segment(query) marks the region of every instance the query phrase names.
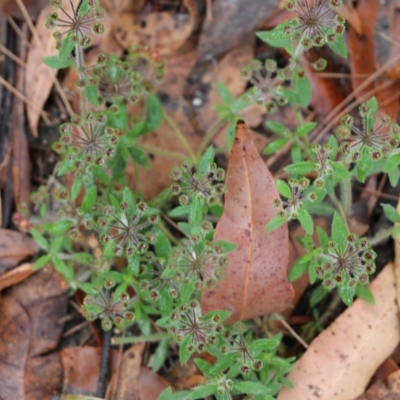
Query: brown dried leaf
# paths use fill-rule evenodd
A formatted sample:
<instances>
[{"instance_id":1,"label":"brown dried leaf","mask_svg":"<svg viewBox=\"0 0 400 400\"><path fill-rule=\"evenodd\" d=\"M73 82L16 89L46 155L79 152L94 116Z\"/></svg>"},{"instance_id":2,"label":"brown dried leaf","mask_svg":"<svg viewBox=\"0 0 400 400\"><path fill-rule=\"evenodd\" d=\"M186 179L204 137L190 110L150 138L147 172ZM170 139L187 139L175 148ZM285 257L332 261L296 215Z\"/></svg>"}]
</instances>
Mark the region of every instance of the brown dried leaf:
<instances>
[{"instance_id":1,"label":"brown dried leaf","mask_svg":"<svg viewBox=\"0 0 400 400\"><path fill-rule=\"evenodd\" d=\"M6 229L0 229L0 274L17 265L21 261L37 252L39 248L35 241L29 236L23 233Z\"/></svg>"},{"instance_id":2,"label":"brown dried leaf","mask_svg":"<svg viewBox=\"0 0 400 400\"><path fill-rule=\"evenodd\" d=\"M170 385L165 379L147 368L142 366L142 355L145 348L145 343L138 343L133 346L123 354L122 361L119 369L113 375L106 397L109 400L136 400L141 399L152 400L156 400L161 392Z\"/></svg>"},{"instance_id":3,"label":"brown dried leaf","mask_svg":"<svg viewBox=\"0 0 400 400\"><path fill-rule=\"evenodd\" d=\"M67 296L66 292L67 286L64 281L57 272L49 268L44 268L20 284L13 287L3 298L0 308L0 391L2 400L11 400L22 399L26 400L49 399L60 390L62 378L62 370L59 354L54 351L58 343L63 326L57 322L66 313Z\"/></svg>"},{"instance_id":4,"label":"brown dried leaf","mask_svg":"<svg viewBox=\"0 0 400 400\"><path fill-rule=\"evenodd\" d=\"M8 14L12 17L17 19L24 20L23 15L16 1L14 0L0 0L0 8L4 13ZM24 0L23 2L28 12L28 13L32 20L36 20L41 10L48 4L48 0Z\"/></svg>"},{"instance_id":5,"label":"brown dried leaf","mask_svg":"<svg viewBox=\"0 0 400 400\"><path fill-rule=\"evenodd\" d=\"M172 53L179 49L186 41L189 37L194 29L197 17L197 11L194 0L184 0L183 3L188 13L177 14L169 12L157 12L144 15L137 15L134 13L117 13L113 14L113 30L115 38L124 49L129 49L132 45L144 44L152 47L160 53L164 55Z\"/></svg>"},{"instance_id":6,"label":"brown dried leaf","mask_svg":"<svg viewBox=\"0 0 400 400\"><path fill-rule=\"evenodd\" d=\"M7 272L0 276L0 291L6 288L14 285L21 282L34 273L33 267L33 263L25 263Z\"/></svg>"},{"instance_id":7,"label":"brown dried leaf","mask_svg":"<svg viewBox=\"0 0 400 400\"><path fill-rule=\"evenodd\" d=\"M83 346L78 346L76 347L70 347L63 349L60 353L63 370L63 391L68 393L95 393L97 389L98 383L101 359L101 347ZM110 372L114 372L117 367L118 353L118 349L112 349L111 354L111 365Z\"/></svg>"},{"instance_id":8,"label":"brown dried leaf","mask_svg":"<svg viewBox=\"0 0 400 400\"><path fill-rule=\"evenodd\" d=\"M306 352L297 362L293 370L289 373L288 378L294 385L294 389L284 388L278 396L278 400L291 400L295 399L310 400L351 400L363 393L371 377L379 365L388 357L399 342L400 334L394 277L393 264L388 264L370 286L376 301L376 305L371 305L359 299L350 307L314 340Z\"/></svg>"},{"instance_id":9,"label":"brown dried leaf","mask_svg":"<svg viewBox=\"0 0 400 400\"><path fill-rule=\"evenodd\" d=\"M200 62L208 61L216 59L220 56L239 44L248 33L253 33L258 24L277 9L280 0L243 0L239 1L225 0L218 0L213 2L212 15L213 19L204 22L198 48Z\"/></svg>"},{"instance_id":10,"label":"brown dried leaf","mask_svg":"<svg viewBox=\"0 0 400 400\"><path fill-rule=\"evenodd\" d=\"M218 284L217 288L203 293L201 303L204 312L219 309L232 311L232 315L227 322L231 323L235 321L248 319L275 312L281 311L290 305L293 299L293 289L287 278L287 271L289 254L288 241L288 229L286 224L271 233L266 233L265 226L276 215L276 210L273 206L273 199L279 197L273 178L258 153L245 124L241 120L236 127L236 135L229 161L226 180L227 189L224 212L217 225L215 235L215 240L226 240L237 244L237 249L228 254L229 264L226 273L226 278Z\"/></svg>"},{"instance_id":11,"label":"brown dried leaf","mask_svg":"<svg viewBox=\"0 0 400 400\"><path fill-rule=\"evenodd\" d=\"M400 371L397 371L390 374L387 380L387 385L380 380L375 383L368 391L354 400L396 400L400 399Z\"/></svg>"},{"instance_id":12,"label":"brown dried leaf","mask_svg":"<svg viewBox=\"0 0 400 400\"><path fill-rule=\"evenodd\" d=\"M38 137L38 125L40 117L40 111L43 107L50 93L55 78L57 74L57 70L49 67L44 64L42 60L44 57L57 55L56 45L55 40L52 36L52 31L46 28L45 23L48 16L54 10L49 5L42 9L37 22L36 27L41 44L33 37L27 59L27 64L25 72L25 94L37 107L27 106L27 116L30 128L34 136ZM64 2L65 8L69 8L69 2ZM44 44L44 50L42 46Z\"/></svg>"}]
</instances>

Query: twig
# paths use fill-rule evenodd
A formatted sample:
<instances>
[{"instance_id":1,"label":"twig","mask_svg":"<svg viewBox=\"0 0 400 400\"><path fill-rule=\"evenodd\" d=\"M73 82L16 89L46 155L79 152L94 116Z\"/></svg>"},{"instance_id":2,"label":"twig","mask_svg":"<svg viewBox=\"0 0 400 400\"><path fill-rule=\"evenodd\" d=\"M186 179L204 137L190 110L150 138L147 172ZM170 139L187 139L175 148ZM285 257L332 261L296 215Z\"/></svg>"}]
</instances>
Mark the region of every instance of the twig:
<instances>
[{"instance_id":1,"label":"twig","mask_svg":"<svg viewBox=\"0 0 400 400\"><path fill-rule=\"evenodd\" d=\"M104 397L106 390L107 383L108 367L110 355L111 330L103 331L103 345L102 349L99 376L96 395L101 398L105 398Z\"/></svg>"},{"instance_id":2,"label":"twig","mask_svg":"<svg viewBox=\"0 0 400 400\"><path fill-rule=\"evenodd\" d=\"M274 315L282 324L302 346L306 349L308 349L309 345L300 337L286 321L280 314L276 313L274 313Z\"/></svg>"},{"instance_id":3,"label":"twig","mask_svg":"<svg viewBox=\"0 0 400 400\"><path fill-rule=\"evenodd\" d=\"M16 63L23 68L26 68L26 63L23 61L13 53L7 49L4 45L0 43L0 51L5 55L11 59Z\"/></svg>"}]
</instances>

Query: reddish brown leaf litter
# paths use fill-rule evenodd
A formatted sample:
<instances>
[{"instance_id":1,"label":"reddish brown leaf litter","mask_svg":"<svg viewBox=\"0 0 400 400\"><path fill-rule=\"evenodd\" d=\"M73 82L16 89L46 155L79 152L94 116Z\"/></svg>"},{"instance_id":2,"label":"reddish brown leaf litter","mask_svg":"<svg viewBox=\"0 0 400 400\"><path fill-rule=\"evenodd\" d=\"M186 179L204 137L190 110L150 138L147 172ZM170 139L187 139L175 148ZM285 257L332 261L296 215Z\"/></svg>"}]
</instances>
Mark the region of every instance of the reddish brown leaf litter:
<instances>
[{"instance_id":1,"label":"reddish brown leaf litter","mask_svg":"<svg viewBox=\"0 0 400 400\"><path fill-rule=\"evenodd\" d=\"M227 322L249 319L275 312L281 311L290 305L293 299L293 289L287 278L287 271L289 255L288 238L288 229L286 224L271 233L266 233L265 226L275 215L277 211L273 206L273 199L279 197L273 178L259 154L252 140L249 132L244 122L239 121L236 128L236 135L229 161L226 178L227 192L225 198L224 212L216 227L215 240L226 240L236 244L238 248L229 254L229 264L226 274L226 278L220 282L216 289L205 292L202 297L202 307L204 312L219 309L229 310L233 313Z\"/></svg>"},{"instance_id":2,"label":"reddish brown leaf litter","mask_svg":"<svg viewBox=\"0 0 400 400\"><path fill-rule=\"evenodd\" d=\"M0 229L0 274L15 266L27 257L33 255L39 248L35 241L27 235L20 232L4 229Z\"/></svg>"},{"instance_id":3,"label":"reddish brown leaf litter","mask_svg":"<svg viewBox=\"0 0 400 400\"><path fill-rule=\"evenodd\" d=\"M11 288L4 296L0 305L0 384L2 400L37 400L50 399L56 393L60 391L62 379L62 368L59 354L55 352L63 327L57 321L65 315L67 299L66 284L57 272L49 268L45 268L22 283Z\"/></svg>"}]
</instances>

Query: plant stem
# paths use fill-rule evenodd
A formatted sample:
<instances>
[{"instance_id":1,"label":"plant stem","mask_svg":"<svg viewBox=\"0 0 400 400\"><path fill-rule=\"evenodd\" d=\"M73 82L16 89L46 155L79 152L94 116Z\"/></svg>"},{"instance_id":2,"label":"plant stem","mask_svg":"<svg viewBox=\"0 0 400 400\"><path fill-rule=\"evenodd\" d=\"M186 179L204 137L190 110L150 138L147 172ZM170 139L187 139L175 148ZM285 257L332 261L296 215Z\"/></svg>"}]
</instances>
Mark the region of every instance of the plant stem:
<instances>
[{"instance_id":1,"label":"plant stem","mask_svg":"<svg viewBox=\"0 0 400 400\"><path fill-rule=\"evenodd\" d=\"M205 135L201 143L200 144L197 154L197 158L199 159L204 151L208 144L219 130L227 123L223 120L219 120L215 123L214 123Z\"/></svg>"},{"instance_id":2,"label":"plant stem","mask_svg":"<svg viewBox=\"0 0 400 400\"><path fill-rule=\"evenodd\" d=\"M394 226L392 227L379 232L373 237L369 239L371 246L374 246L378 244L384 240L385 239L391 236L395 228L397 228L397 226Z\"/></svg>"},{"instance_id":3,"label":"plant stem","mask_svg":"<svg viewBox=\"0 0 400 400\"><path fill-rule=\"evenodd\" d=\"M85 71L84 56L82 47L78 44L76 44L75 47L77 70L79 77L80 81L85 79ZM83 87L82 89L81 87L80 92L80 93L81 116L84 117L86 113L87 109L86 95L85 95ZM85 121L85 119L82 120Z\"/></svg>"},{"instance_id":4,"label":"plant stem","mask_svg":"<svg viewBox=\"0 0 400 400\"><path fill-rule=\"evenodd\" d=\"M341 203L335 194L329 194L329 196L331 200L334 204L339 212L346 226L346 228L349 232L349 228L347 220L347 216L345 212Z\"/></svg>"},{"instance_id":5,"label":"plant stem","mask_svg":"<svg viewBox=\"0 0 400 400\"><path fill-rule=\"evenodd\" d=\"M142 150L158 155L169 158L180 159L178 160L183 160L187 159L187 156L183 154L175 152L173 152L156 147L148 145L142 144L138 144L137 147Z\"/></svg>"},{"instance_id":6,"label":"plant stem","mask_svg":"<svg viewBox=\"0 0 400 400\"><path fill-rule=\"evenodd\" d=\"M176 124L171 118L165 111L163 111L163 115L165 120L172 130L180 142L187 152L189 156L194 164L197 164L197 158L189 144L184 136Z\"/></svg>"},{"instance_id":7,"label":"plant stem","mask_svg":"<svg viewBox=\"0 0 400 400\"><path fill-rule=\"evenodd\" d=\"M162 340L171 339L173 338L171 334L169 333L163 332L159 332L161 333L156 333L145 336L126 337L112 338L111 340L111 345L122 344L138 343L143 342L157 342Z\"/></svg>"},{"instance_id":8,"label":"plant stem","mask_svg":"<svg viewBox=\"0 0 400 400\"><path fill-rule=\"evenodd\" d=\"M351 187L350 180L342 180L340 183L340 189L341 203L343 207L344 212L346 216L350 215L352 200L352 191Z\"/></svg>"}]
</instances>

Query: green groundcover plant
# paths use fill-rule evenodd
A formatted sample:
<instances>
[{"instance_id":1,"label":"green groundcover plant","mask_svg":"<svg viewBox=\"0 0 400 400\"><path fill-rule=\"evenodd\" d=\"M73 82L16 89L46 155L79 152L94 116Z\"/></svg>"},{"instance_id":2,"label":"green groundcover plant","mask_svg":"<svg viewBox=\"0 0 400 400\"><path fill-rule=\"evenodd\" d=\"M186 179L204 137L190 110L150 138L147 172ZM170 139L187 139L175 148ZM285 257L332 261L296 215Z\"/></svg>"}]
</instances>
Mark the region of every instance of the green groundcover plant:
<instances>
[{"instance_id":1,"label":"green groundcover plant","mask_svg":"<svg viewBox=\"0 0 400 400\"><path fill-rule=\"evenodd\" d=\"M164 365L171 340L178 344L181 364L192 358L207 379L206 383L193 389L174 393L167 388L158 399L201 399L212 395L218 400L234 398L239 393L250 399L273 399L283 385L292 385L285 377L294 360L280 358L281 335L260 338L252 322L223 325L231 313L223 310L203 314L199 302L202 290L213 288L224 277L228 262L227 254L236 247L232 243L213 240L214 221L222 214L225 171L215 163L215 149L208 146L209 133L199 148L206 149L201 155L193 154L171 171L172 186L148 202L127 187L123 172L129 160L146 168L150 168L150 161L137 142L139 137L157 129L163 120L173 125L155 94L157 84L163 80L166 65L163 58L148 46L135 46L121 59L111 54L99 54L95 66L85 65L84 50L92 44L92 36L102 34L104 12L96 0L82 0L78 7L65 8L66 0L50 0L54 10L47 19L46 26L53 29L59 55L43 59L46 65L59 69L69 67L77 69L80 98L80 111L60 126L60 137L52 148L61 156L56 171L58 178L31 194L32 206L21 205L19 213L30 221L30 232L44 252L35 262L35 269L51 263L69 283L71 293L79 289L87 294L81 312L90 321L99 320L103 329L129 330L134 324L141 333L135 340L158 341L151 367L156 372ZM306 232L300 241L308 252L294 263L289 279L295 280L308 270L311 284L320 280L319 299L335 288L345 303L351 305L356 295L373 303L373 298L366 285L374 272L376 254L370 246L383 237L399 233L399 228L393 228L376 238L360 237L349 230L352 180L363 182L372 174L386 171L393 186L398 183L400 158L400 128L386 116L378 117L379 104L374 97L360 106L358 116L344 115L334 134L321 144L313 144L308 136L316 127L316 122L304 122L302 110L310 104L311 86L304 69L304 53L314 47L328 46L341 56L346 57L345 18L336 11L342 0L317 0L311 4L306 0L287 0L286 7L294 16L271 31L258 32L257 36L270 45L284 49L289 56L286 66L281 69L274 60L253 60L237 74L249 81L251 88L236 100L225 85L216 84L223 104L216 106L220 118L227 126L227 147L231 148L238 113L253 102L264 106L267 113L273 114L281 107L293 107L298 118L298 127L293 131L272 120L266 124L277 137L265 149L264 154L271 154L289 145L292 163L285 168L289 180L277 180L276 185L282 198L272 200L281 210L265 229L270 231L291 220L298 220ZM315 230L313 216L331 215L330 235L317 227L318 247L311 237ZM131 118L126 107L134 102L145 102L145 114L140 120ZM179 233L170 229L161 218L163 213L178 219ZM384 204L385 215L393 222L400 222L400 217L392 206ZM95 237L101 245L101 252L95 251L88 244L88 239ZM311 66L319 72L328 64L320 58ZM197 356L206 352L216 359L212 364ZM73 183L68 189L63 184L66 174L73 175ZM160 328L154 333L152 321ZM188 148L181 133L178 138Z\"/></svg>"}]
</instances>

